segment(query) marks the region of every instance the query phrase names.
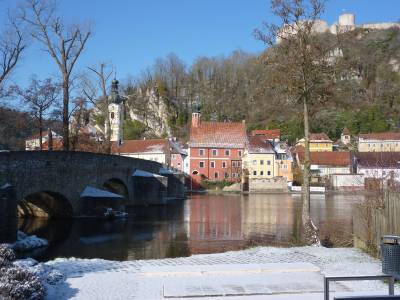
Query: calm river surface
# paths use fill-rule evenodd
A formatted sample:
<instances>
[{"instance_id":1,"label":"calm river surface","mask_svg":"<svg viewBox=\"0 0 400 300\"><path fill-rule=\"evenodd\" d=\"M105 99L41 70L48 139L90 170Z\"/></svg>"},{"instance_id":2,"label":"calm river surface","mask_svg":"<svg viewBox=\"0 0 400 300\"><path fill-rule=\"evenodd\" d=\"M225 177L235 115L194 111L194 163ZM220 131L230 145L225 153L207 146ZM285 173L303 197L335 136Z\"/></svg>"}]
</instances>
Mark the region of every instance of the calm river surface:
<instances>
[{"instance_id":1,"label":"calm river surface","mask_svg":"<svg viewBox=\"0 0 400 300\"><path fill-rule=\"evenodd\" d=\"M301 195L279 194L255 194L251 195L194 195L175 205L151 207L135 207L127 220L108 221L84 219L63 220L23 219L19 220L19 229L29 234L34 234L49 240L50 246L45 250L37 251L32 255L43 262L58 257L100 258L112 260L131 260L189 256L193 254L223 252L229 250L237 250L259 245L264 245L288 247L299 245L298 233L301 216ZM321 237L326 245L343 246L343 240L351 241L352 227L352 204L362 200L362 196L351 194L330 194L326 195L312 195L311 216L319 228Z\"/></svg>"}]
</instances>

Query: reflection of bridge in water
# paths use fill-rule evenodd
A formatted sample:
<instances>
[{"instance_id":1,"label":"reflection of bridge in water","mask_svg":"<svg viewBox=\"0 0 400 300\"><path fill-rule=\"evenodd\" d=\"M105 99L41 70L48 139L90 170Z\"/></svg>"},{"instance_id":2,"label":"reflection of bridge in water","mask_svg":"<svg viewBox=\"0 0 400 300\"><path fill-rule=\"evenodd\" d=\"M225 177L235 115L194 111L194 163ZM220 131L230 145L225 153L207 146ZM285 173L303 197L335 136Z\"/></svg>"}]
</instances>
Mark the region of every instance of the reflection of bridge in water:
<instances>
[{"instance_id":1,"label":"reflection of bridge in water","mask_svg":"<svg viewBox=\"0 0 400 300\"><path fill-rule=\"evenodd\" d=\"M20 152L0 152L0 212L2 221L0 221L0 239L13 240L16 234L6 228L14 225L17 215L17 208L20 215L28 216L63 217L69 217L82 215L85 209L85 203L80 196L84 189L88 186L105 190L121 195L125 198L124 204L129 206L138 205L166 204L169 200L184 197L183 175L166 171L161 164L150 161L120 156L80 152L48 151L38 151ZM1 230L11 234L12 235L2 234ZM8 224L3 224L7 219Z\"/></svg>"},{"instance_id":2,"label":"reflection of bridge in water","mask_svg":"<svg viewBox=\"0 0 400 300\"><path fill-rule=\"evenodd\" d=\"M301 216L301 199L298 195L282 194L256 194L243 196L231 195L194 195L185 201L179 201L162 206L134 207L128 219L110 222L93 219L74 219L58 220L34 218L20 218L19 229L29 234L34 234L50 240L50 247L37 255L39 260L45 260L60 257L100 258L114 260L152 259L187 256L194 254L221 252L246 248L253 246L291 246L302 245L299 239ZM343 233L352 234L352 203L361 200L353 196L338 194L336 195L312 195L311 212L313 218L320 229L322 239L328 236L334 241L343 237Z\"/></svg>"}]
</instances>

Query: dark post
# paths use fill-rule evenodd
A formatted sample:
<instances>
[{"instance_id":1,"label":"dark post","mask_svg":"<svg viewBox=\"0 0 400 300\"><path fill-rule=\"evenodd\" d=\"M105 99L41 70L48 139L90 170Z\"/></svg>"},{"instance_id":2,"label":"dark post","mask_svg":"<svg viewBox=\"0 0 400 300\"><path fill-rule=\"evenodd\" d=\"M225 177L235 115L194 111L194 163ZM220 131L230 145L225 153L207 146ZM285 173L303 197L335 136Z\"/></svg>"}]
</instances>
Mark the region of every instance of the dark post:
<instances>
[{"instance_id":1,"label":"dark post","mask_svg":"<svg viewBox=\"0 0 400 300\"><path fill-rule=\"evenodd\" d=\"M52 132L50 128L48 130L48 151L52 151L53 149L53 141Z\"/></svg>"},{"instance_id":2,"label":"dark post","mask_svg":"<svg viewBox=\"0 0 400 300\"><path fill-rule=\"evenodd\" d=\"M0 243L10 243L15 241L17 236L17 208L15 191L13 186L9 184L6 184L0 187Z\"/></svg>"}]
</instances>

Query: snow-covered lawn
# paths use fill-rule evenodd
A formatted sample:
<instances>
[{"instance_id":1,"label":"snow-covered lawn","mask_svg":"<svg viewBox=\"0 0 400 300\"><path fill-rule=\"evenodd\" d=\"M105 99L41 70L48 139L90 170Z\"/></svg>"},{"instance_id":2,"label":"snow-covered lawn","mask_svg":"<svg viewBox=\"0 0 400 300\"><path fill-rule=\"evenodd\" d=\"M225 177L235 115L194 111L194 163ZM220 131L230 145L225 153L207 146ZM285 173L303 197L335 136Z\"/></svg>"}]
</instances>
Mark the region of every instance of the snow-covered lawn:
<instances>
[{"instance_id":1,"label":"snow-covered lawn","mask_svg":"<svg viewBox=\"0 0 400 300\"><path fill-rule=\"evenodd\" d=\"M196 255L184 258L117 262L98 259L57 259L32 268L52 269L56 274L64 274L65 280L61 277L47 285L49 299L178 299L184 296L186 300L201 296L206 299L322 299L323 281L322 274L333 275L374 275L381 274L381 262L354 248L337 248L309 247L283 248L259 247L246 250L206 255ZM343 293L359 292L387 294L387 285L378 281L368 281L366 282L343 282L331 285L331 290Z\"/></svg>"}]
</instances>

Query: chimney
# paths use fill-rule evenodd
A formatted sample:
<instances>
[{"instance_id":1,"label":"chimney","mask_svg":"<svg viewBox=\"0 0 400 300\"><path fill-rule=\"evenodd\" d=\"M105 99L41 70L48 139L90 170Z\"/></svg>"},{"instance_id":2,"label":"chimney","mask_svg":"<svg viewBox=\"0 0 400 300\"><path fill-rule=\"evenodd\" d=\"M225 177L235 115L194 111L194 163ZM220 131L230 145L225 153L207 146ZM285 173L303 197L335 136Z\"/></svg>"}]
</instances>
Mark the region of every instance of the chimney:
<instances>
[{"instance_id":1,"label":"chimney","mask_svg":"<svg viewBox=\"0 0 400 300\"><path fill-rule=\"evenodd\" d=\"M200 127L201 123L201 113L199 112L193 112L192 115L192 127L196 128L199 127Z\"/></svg>"}]
</instances>

